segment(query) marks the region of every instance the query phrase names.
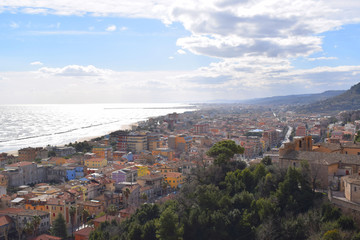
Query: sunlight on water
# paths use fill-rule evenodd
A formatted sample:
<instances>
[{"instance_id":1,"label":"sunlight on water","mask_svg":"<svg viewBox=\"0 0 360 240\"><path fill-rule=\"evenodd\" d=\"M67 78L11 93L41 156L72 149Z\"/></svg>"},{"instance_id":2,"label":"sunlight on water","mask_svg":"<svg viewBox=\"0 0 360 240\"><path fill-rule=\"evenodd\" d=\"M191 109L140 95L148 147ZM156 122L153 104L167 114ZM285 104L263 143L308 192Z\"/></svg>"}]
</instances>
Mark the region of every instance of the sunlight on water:
<instances>
[{"instance_id":1,"label":"sunlight on water","mask_svg":"<svg viewBox=\"0 0 360 240\"><path fill-rule=\"evenodd\" d=\"M76 141L83 138L100 136L116 130L122 129L131 124L148 119L150 117L160 116L175 112L180 113L194 109L188 109L189 105L179 104L148 104L77 104L72 105L68 104L50 105L0 105L0 152L17 150L21 148L30 146L35 147L43 147L47 145L61 145Z\"/></svg>"}]
</instances>

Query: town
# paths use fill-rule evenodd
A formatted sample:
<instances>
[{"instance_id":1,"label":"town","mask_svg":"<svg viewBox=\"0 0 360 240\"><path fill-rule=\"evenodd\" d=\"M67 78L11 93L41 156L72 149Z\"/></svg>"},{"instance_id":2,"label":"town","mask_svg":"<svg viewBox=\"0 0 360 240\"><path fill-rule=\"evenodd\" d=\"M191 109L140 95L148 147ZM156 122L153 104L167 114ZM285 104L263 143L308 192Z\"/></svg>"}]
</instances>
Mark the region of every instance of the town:
<instances>
[{"instance_id":1,"label":"town","mask_svg":"<svg viewBox=\"0 0 360 240\"><path fill-rule=\"evenodd\" d=\"M267 159L281 168L297 167L304 161L309 162L313 190L327 194L330 202L346 211L360 213L360 138L358 134L360 123L355 113L341 112L334 116L318 114L301 114L276 108L270 108L231 104L203 104L198 111L179 114L175 113L149 119L134 125L130 129L117 131L110 134L87 141L70 143L64 146L31 147L19 149L17 154L0 153L0 160L0 233L2 238L6 239L30 237L34 239L61 239L67 236L77 240L88 239L92 231L106 221L120 222L128 218L143 204L160 203L176 197L177 193L186 182L190 181L193 170L197 168L205 168L213 164L214 159L205 153L216 143L223 140L231 140L243 148L244 152L233 157L232 161L244 161L248 165L253 165ZM58 231L61 221L66 227L66 232Z\"/></svg>"}]
</instances>

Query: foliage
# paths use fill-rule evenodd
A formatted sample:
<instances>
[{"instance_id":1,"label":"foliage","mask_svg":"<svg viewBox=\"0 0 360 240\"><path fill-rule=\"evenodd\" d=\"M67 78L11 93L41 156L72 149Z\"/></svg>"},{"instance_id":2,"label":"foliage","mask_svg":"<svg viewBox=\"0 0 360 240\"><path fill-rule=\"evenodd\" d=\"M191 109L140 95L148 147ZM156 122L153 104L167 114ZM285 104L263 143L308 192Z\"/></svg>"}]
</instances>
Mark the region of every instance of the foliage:
<instances>
[{"instance_id":1,"label":"foliage","mask_svg":"<svg viewBox=\"0 0 360 240\"><path fill-rule=\"evenodd\" d=\"M59 214L54 221L52 227L51 231L53 235L58 237L65 238L67 237L67 232L65 220L62 214L60 212Z\"/></svg>"},{"instance_id":2,"label":"foliage","mask_svg":"<svg viewBox=\"0 0 360 240\"><path fill-rule=\"evenodd\" d=\"M270 156L268 156L264 157L261 161L261 163L265 165L266 166L272 165L272 160Z\"/></svg>"},{"instance_id":3,"label":"foliage","mask_svg":"<svg viewBox=\"0 0 360 240\"><path fill-rule=\"evenodd\" d=\"M161 205L153 204L144 204L128 219L123 221L119 224L115 223L105 225L91 234L91 239L116 239L121 240L144 239L148 240L161 239L197 239L201 240L244 239L274 240L331 239L354 235L355 228L352 219L342 216L339 209L328 204L325 199L319 199L318 195L313 192L311 178L309 171L309 165L305 162L298 168L291 167L284 170L265 162L247 168L242 162L229 161L239 149L233 141L222 141L220 145L215 144L208 154L216 159L223 154L224 158L213 165L206 168L201 167L194 172L176 195L176 199L168 201Z\"/></svg>"},{"instance_id":4,"label":"foliage","mask_svg":"<svg viewBox=\"0 0 360 240\"><path fill-rule=\"evenodd\" d=\"M337 240L341 239L341 236L338 230L336 229L328 231L323 235L322 239L325 240Z\"/></svg>"},{"instance_id":5,"label":"foliage","mask_svg":"<svg viewBox=\"0 0 360 240\"><path fill-rule=\"evenodd\" d=\"M77 152L81 152L85 153L87 152L91 152L92 148L92 147L87 141L79 142L76 141L75 143L69 143L68 146L74 147L76 151Z\"/></svg>"},{"instance_id":6,"label":"foliage","mask_svg":"<svg viewBox=\"0 0 360 240\"><path fill-rule=\"evenodd\" d=\"M223 164L227 162L236 154L240 154L244 152L244 149L240 146L235 144L235 142L231 140L225 140L218 142L212 146L206 154L211 157L215 157L215 164L219 165Z\"/></svg>"}]
</instances>

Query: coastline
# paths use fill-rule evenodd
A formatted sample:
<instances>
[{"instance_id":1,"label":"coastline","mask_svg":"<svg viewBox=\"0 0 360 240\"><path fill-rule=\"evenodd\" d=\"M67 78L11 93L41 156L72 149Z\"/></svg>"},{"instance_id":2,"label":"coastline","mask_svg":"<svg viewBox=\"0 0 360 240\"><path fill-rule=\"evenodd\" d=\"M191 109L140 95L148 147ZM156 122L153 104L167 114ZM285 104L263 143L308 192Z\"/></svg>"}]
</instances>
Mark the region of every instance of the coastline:
<instances>
[{"instance_id":1,"label":"coastline","mask_svg":"<svg viewBox=\"0 0 360 240\"><path fill-rule=\"evenodd\" d=\"M93 139L97 138L101 138L114 132L118 131L127 130L131 130L135 126L139 126L140 121L141 122L146 122L150 119L162 118L171 113L155 116L150 116L145 119L146 120L141 120L126 124L122 125L118 128L114 130L108 131L107 133L100 135L95 135L83 137L80 137L73 141L71 141L67 143L59 144L51 144L52 146L63 147L69 143L75 141L78 142L90 141ZM17 156L18 156L18 151L22 148L15 150L4 151L0 151L0 153L6 153L10 155ZM199 108L194 106L192 106L192 107L178 114L182 114L188 112L195 112L199 110ZM39 147L37 146L27 146L30 147ZM175 110L174 113L176 112L177 113ZM44 145L43 148L45 147Z\"/></svg>"}]
</instances>

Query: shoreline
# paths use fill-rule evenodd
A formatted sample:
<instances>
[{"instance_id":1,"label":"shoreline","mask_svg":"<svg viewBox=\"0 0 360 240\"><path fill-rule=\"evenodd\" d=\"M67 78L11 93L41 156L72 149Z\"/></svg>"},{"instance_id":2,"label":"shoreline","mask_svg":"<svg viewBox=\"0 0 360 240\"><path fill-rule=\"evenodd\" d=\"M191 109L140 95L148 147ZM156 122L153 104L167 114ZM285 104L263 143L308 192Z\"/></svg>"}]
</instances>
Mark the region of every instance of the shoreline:
<instances>
[{"instance_id":1,"label":"shoreline","mask_svg":"<svg viewBox=\"0 0 360 240\"><path fill-rule=\"evenodd\" d=\"M79 142L90 141L93 139L97 138L101 138L112 133L117 131L128 130L132 131L133 126L138 126L140 122L146 122L150 119L153 118L153 119L165 117L167 115L172 113L168 113L168 114L156 116L150 116L148 117L144 120L142 120L135 122L127 124L121 125L120 128L119 128L115 130L109 131L105 134L101 135L94 135L85 137L77 138L78 139L73 142ZM15 150L4 151L0 151L0 153L6 153L9 155L18 156L18 150L20 150L22 148ZM183 114L187 112L195 112L201 109L197 106L193 106L192 111L187 110L181 113L177 113L179 114ZM63 147L70 143L71 142L63 144L57 145L52 145L50 146ZM33 146L29 146L27 147L32 147L36 148ZM45 148L46 146L42 147Z\"/></svg>"}]
</instances>

